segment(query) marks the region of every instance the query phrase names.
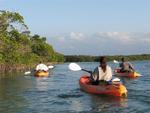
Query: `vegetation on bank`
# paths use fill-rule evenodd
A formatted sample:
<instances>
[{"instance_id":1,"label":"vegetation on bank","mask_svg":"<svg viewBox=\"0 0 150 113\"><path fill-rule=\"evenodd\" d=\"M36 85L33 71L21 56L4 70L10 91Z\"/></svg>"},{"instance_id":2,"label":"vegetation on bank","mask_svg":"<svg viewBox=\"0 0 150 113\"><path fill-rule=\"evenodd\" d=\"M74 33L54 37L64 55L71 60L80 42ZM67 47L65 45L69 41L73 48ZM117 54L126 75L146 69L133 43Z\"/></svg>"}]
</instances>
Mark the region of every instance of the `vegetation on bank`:
<instances>
[{"instance_id":1,"label":"vegetation on bank","mask_svg":"<svg viewBox=\"0 0 150 113\"><path fill-rule=\"evenodd\" d=\"M68 62L99 62L99 57L101 56L95 56L81 55L66 55L65 57L65 61ZM140 55L118 55L110 56L106 56L109 62L110 61L117 60L121 60L122 57L126 57L127 59L131 61L140 60L150 60L150 54L142 54Z\"/></svg>"},{"instance_id":2,"label":"vegetation on bank","mask_svg":"<svg viewBox=\"0 0 150 113\"><path fill-rule=\"evenodd\" d=\"M34 64L40 61L45 62L62 62L64 61L64 57L62 54L55 52L52 46L46 42L46 37L42 37L38 35L37 34L32 36L29 30L27 25L25 24L23 16L16 12L2 11L1 9L0 14L0 65L9 64L9 65L12 64L12 65L17 64L23 64L27 65Z\"/></svg>"}]
</instances>

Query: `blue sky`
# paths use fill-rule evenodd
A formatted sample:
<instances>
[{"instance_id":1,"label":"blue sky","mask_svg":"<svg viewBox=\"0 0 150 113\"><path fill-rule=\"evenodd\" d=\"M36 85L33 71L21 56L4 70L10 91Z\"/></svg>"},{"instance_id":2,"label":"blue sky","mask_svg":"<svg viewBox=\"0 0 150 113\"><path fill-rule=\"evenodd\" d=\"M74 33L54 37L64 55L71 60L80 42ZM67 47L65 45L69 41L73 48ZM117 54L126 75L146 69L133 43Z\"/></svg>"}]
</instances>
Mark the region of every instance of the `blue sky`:
<instances>
[{"instance_id":1,"label":"blue sky","mask_svg":"<svg viewBox=\"0 0 150 113\"><path fill-rule=\"evenodd\" d=\"M29 27L30 31L34 34L38 34L47 37L48 43L52 44L56 51L66 54L86 54L90 55L113 54L133 54L150 53L150 10L149 3L150 5L150 0L42 0L44 1L38 0L27 0L29 1L21 0L0 0L0 10L6 10L19 12L23 17L24 15L25 22Z\"/></svg>"}]
</instances>

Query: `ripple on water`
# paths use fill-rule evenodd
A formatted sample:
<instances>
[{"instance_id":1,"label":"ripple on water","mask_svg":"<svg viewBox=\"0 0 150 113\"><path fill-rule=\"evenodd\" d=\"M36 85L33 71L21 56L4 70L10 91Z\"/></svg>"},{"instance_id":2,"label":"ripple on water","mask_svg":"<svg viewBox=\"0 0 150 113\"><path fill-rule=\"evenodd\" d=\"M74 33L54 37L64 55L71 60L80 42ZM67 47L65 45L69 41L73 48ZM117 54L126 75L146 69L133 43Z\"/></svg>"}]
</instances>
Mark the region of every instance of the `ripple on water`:
<instances>
[{"instance_id":1,"label":"ripple on water","mask_svg":"<svg viewBox=\"0 0 150 113\"><path fill-rule=\"evenodd\" d=\"M79 98L83 96L82 94L61 94L57 96L60 98Z\"/></svg>"},{"instance_id":2,"label":"ripple on water","mask_svg":"<svg viewBox=\"0 0 150 113\"><path fill-rule=\"evenodd\" d=\"M62 98L79 98L83 96L84 96L80 90L81 89L77 88L73 90L70 90L69 92L61 94L58 94L57 97Z\"/></svg>"}]
</instances>

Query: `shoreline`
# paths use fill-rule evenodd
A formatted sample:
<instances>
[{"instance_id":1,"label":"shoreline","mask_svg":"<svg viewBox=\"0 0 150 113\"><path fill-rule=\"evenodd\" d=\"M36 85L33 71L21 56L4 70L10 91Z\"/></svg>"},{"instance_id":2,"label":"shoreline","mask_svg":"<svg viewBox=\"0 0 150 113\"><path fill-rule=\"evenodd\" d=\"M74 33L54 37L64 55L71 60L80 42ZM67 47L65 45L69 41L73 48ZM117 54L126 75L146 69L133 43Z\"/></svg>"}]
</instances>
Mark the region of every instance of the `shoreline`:
<instances>
[{"instance_id":1,"label":"shoreline","mask_svg":"<svg viewBox=\"0 0 150 113\"><path fill-rule=\"evenodd\" d=\"M34 64L12 64L0 63L0 73L5 73L18 72L23 72L31 70L35 68L37 64L38 63ZM46 64L47 66L52 65L59 64L59 62L46 62L48 63L43 63Z\"/></svg>"},{"instance_id":2,"label":"shoreline","mask_svg":"<svg viewBox=\"0 0 150 113\"><path fill-rule=\"evenodd\" d=\"M0 73L4 73L17 72L24 72L25 70L29 70L35 66L32 64L28 65L24 64L0 64Z\"/></svg>"}]
</instances>

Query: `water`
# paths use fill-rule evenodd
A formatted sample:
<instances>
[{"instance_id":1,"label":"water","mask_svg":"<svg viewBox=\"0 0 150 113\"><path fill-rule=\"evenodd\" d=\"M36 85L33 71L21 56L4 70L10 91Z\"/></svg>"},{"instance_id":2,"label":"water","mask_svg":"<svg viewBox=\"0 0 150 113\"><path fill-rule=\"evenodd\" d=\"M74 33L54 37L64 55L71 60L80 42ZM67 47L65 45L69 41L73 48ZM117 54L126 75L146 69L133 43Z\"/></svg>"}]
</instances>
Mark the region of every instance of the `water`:
<instances>
[{"instance_id":1,"label":"water","mask_svg":"<svg viewBox=\"0 0 150 113\"><path fill-rule=\"evenodd\" d=\"M138 72L139 72L144 76L134 79L121 79L125 85L128 91L128 98L117 98L110 96L89 94L81 91L79 86L78 81L81 75L87 73L81 71L77 72L73 72L68 69L68 63L56 65L54 69L50 71L50 77L46 78L38 78L31 76L25 76L22 74L15 74L3 76L0 79L0 113L117 113L115 112L122 113L150 113L150 82L150 61L135 61L137 62L132 62ZM79 63L82 67L89 70L92 70L99 64L91 62L89 63ZM111 62L109 64L113 69L118 65Z\"/></svg>"}]
</instances>

